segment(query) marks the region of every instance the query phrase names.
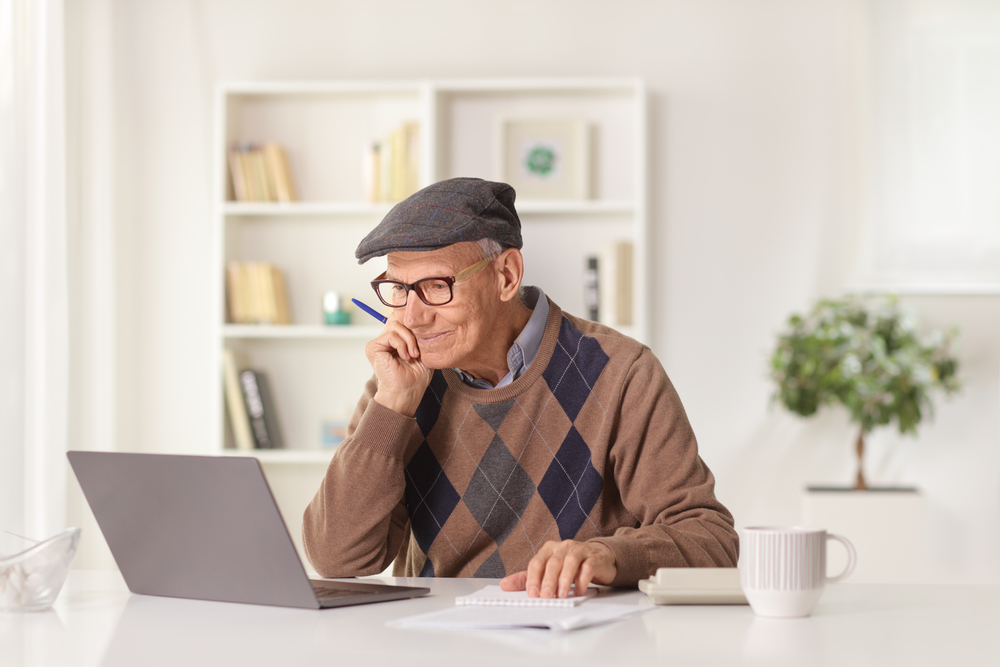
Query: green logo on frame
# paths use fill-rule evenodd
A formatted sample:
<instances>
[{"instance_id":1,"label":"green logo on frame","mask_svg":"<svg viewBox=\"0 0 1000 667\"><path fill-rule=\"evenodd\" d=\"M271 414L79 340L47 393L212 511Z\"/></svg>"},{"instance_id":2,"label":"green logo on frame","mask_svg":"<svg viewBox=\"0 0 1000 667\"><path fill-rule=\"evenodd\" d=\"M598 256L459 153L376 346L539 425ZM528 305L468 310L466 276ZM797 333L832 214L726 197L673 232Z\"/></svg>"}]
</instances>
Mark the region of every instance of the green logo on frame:
<instances>
[{"instance_id":1,"label":"green logo on frame","mask_svg":"<svg viewBox=\"0 0 1000 667\"><path fill-rule=\"evenodd\" d=\"M526 165L529 172L536 175L542 176L546 176L552 172L555 166L556 156L555 152L549 147L542 145L538 145L530 150L526 157Z\"/></svg>"}]
</instances>

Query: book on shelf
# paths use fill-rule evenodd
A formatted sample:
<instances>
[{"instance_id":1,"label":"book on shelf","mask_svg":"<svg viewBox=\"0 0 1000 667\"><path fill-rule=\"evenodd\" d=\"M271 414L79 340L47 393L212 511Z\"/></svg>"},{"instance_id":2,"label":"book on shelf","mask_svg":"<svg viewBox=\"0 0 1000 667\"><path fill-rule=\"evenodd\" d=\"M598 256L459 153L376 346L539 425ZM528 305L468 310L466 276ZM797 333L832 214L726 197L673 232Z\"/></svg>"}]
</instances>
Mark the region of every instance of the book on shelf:
<instances>
[{"instance_id":1,"label":"book on shelf","mask_svg":"<svg viewBox=\"0 0 1000 667\"><path fill-rule=\"evenodd\" d=\"M605 246L597 257L598 273L598 311L601 323L611 326L629 326L633 324L633 260L633 247L631 242L619 241Z\"/></svg>"},{"instance_id":2,"label":"book on shelf","mask_svg":"<svg viewBox=\"0 0 1000 667\"><path fill-rule=\"evenodd\" d=\"M264 262L243 262L232 260L227 263L226 272L226 285L228 316L228 322L239 324L291 324L291 317L284 274L277 266Z\"/></svg>"},{"instance_id":3,"label":"book on shelf","mask_svg":"<svg viewBox=\"0 0 1000 667\"><path fill-rule=\"evenodd\" d=\"M240 383L253 438L256 448L261 449L276 449L284 447L274 402L267 376L263 371L247 369L240 372L239 377Z\"/></svg>"},{"instance_id":4,"label":"book on shelf","mask_svg":"<svg viewBox=\"0 0 1000 667\"><path fill-rule=\"evenodd\" d=\"M244 361L237 352L229 348L225 348L223 354L223 383L226 411L235 448L241 450L253 450L256 445L253 435L239 376L241 368L245 365Z\"/></svg>"},{"instance_id":5,"label":"book on shelf","mask_svg":"<svg viewBox=\"0 0 1000 667\"><path fill-rule=\"evenodd\" d=\"M285 150L277 143L269 142L262 145L245 143L233 145L229 150L229 164L234 196L237 201L246 202L290 202L297 201L297 195Z\"/></svg>"},{"instance_id":6,"label":"book on shelf","mask_svg":"<svg viewBox=\"0 0 1000 667\"><path fill-rule=\"evenodd\" d=\"M386 137L370 144L364 157L364 168L367 199L372 203L401 201L419 189L419 124L415 122L406 122L395 129Z\"/></svg>"},{"instance_id":7,"label":"book on shelf","mask_svg":"<svg viewBox=\"0 0 1000 667\"><path fill-rule=\"evenodd\" d=\"M274 195L279 202L292 202L297 200L297 194L293 183L286 153L280 145L272 141L264 145L264 154L274 190Z\"/></svg>"},{"instance_id":8,"label":"book on shelf","mask_svg":"<svg viewBox=\"0 0 1000 667\"><path fill-rule=\"evenodd\" d=\"M600 313L599 270L599 257L595 256L590 256L586 258L586 266L584 274L584 301L587 308L588 318L593 321L599 321Z\"/></svg>"}]
</instances>

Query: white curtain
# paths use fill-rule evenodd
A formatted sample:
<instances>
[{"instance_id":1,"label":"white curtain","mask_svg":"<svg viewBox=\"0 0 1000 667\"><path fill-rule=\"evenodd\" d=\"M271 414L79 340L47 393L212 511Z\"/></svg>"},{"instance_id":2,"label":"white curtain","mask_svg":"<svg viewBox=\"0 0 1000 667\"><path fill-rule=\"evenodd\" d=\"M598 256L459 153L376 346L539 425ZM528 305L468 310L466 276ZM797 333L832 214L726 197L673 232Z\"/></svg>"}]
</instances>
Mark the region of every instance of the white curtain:
<instances>
[{"instance_id":1,"label":"white curtain","mask_svg":"<svg viewBox=\"0 0 1000 667\"><path fill-rule=\"evenodd\" d=\"M35 538L48 537L65 527L66 506L68 385L68 316L64 49L62 0L0 0L0 528Z\"/></svg>"}]
</instances>

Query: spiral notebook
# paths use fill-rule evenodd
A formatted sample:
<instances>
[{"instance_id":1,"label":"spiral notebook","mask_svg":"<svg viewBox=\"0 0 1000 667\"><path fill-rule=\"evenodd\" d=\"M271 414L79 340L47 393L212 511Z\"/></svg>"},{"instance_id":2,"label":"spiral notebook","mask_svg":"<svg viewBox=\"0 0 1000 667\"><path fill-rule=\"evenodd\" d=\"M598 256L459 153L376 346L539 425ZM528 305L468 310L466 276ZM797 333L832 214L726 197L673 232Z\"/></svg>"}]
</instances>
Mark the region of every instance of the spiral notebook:
<instances>
[{"instance_id":1,"label":"spiral notebook","mask_svg":"<svg viewBox=\"0 0 1000 667\"><path fill-rule=\"evenodd\" d=\"M595 596L598 592L598 588L589 588L584 595L561 598L551 598L529 597L525 591L504 591L497 585L489 585L471 594L455 597L455 603L459 606L494 606L517 607L544 607L567 608L574 607Z\"/></svg>"}]
</instances>

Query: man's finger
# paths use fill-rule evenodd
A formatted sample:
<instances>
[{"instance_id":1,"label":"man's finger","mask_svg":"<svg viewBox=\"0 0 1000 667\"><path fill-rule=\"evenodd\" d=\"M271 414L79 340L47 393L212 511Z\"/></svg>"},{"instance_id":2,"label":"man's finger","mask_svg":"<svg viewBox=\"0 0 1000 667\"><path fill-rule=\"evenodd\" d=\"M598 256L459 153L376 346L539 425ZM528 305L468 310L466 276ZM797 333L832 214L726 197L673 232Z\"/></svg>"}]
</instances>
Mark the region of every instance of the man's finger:
<instances>
[{"instance_id":1,"label":"man's finger","mask_svg":"<svg viewBox=\"0 0 1000 667\"><path fill-rule=\"evenodd\" d=\"M574 595L579 596L584 595L588 588L593 578L594 572L592 562L588 557L581 565L578 571L574 587Z\"/></svg>"},{"instance_id":2,"label":"man's finger","mask_svg":"<svg viewBox=\"0 0 1000 667\"><path fill-rule=\"evenodd\" d=\"M553 554L547 559L541 584L540 597L547 598L552 598L558 596L559 576L562 570L564 558L560 550L555 550Z\"/></svg>"},{"instance_id":3,"label":"man's finger","mask_svg":"<svg viewBox=\"0 0 1000 667\"><path fill-rule=\"evenodd\" d=\"M527 574L525 588L529 597L537 597L540 595L542 580L547 562L549 557L552 553L550 543L546 543L529 562L527 570Z\"/></svg>"},{"instance_id":4,"label":"man's finger","mask_svg":"<svg viewBox=\"0 0 1000 667\"><path fill-rule=\"evenodd\" d=\"M405 360L419 357L419 350L411 333L402 331L397 328L390 329L385 333L384 338L386 345L394 349L399 358Z\"/></svg>"},{"instance_id":5,"label":"man's finger","mask_svg":"<svg viewBox=\"0 0 1000 667\"><path fill-rule=\"evenodd\" d=\"M569 550L562 563L558 578L558 589L557 596L561 598L568 597L572 585L577 578L577 574L585 558L585 554L580 553L583 550L582 545L579 547L574 547Z\"/></svg>"},{"instance_id":6,"label":"man's finger","mask_svg":"<svg viewBox=\"0 0 1000 667\"><path fill-rule=\"evenodd\" d=\"M388 330L399 332L401 337L405 344L408 356L416 358L420 356L419 347L415 336L410 329L405 326L398 318L402 317L401 309L394 309L388 322L387 327Z\"/></svg>"},{"instance_id":7,"label":"man's finger","mask_svg":"<svg viewBox=\"0 0 1000 667\"><path fill-rule=\"evenodd\" d=\"M526 590L528 575L526 571L522 571L507 576L502 579L500 583L501 589L505 591L522 591Z\"/></svg>"}]
</instances>

